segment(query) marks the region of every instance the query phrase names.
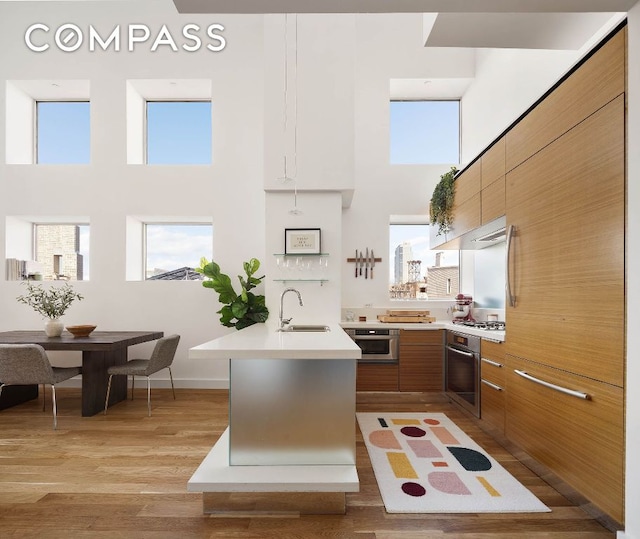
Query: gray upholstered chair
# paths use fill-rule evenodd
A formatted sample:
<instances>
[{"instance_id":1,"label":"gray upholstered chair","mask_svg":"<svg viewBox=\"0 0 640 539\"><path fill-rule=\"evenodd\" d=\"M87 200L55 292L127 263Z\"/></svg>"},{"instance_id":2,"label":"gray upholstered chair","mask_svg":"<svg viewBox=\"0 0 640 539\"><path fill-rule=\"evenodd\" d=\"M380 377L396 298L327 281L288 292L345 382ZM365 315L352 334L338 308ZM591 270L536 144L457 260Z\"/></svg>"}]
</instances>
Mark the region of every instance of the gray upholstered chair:
<instances>
[{"instance_id":1,"label":"gray upholstered chair","mask_svg":"<svg viewBox=\"0 0 640 539\"><path fill-rule=\"evenodd\" d=\"M132 376L132 401L134 392L135 376L147 376L147 394L148 416L151 416L150 391L150 376L166 367L169 371L174 401L175 399L175 393L171 369L171 365L175 355L180 338L180 336L175 334L158 339L150 358L148 359L133 359L124 364L108 367L109 378L105 402L104 414L106 414L108 405L112 378L115 375L121 375Z\"/></svg>"},{"instance_id":2,"label":"gray upholstered chair","mask_svg":"<svg viewBox=\"0 0 640 539\"><path fill-rule=\"evenodd\" d=\"M61 368L52 366L43 347L36 344L0 344L0 395L4 386L15 385L29 385L36 384L51 385L53 410L53 429L57 429L57 409L55 388L56 384L81 374L81 367ZM44 408L44 393L43 395L43 410Z\"/></svg>"}]
</instances>

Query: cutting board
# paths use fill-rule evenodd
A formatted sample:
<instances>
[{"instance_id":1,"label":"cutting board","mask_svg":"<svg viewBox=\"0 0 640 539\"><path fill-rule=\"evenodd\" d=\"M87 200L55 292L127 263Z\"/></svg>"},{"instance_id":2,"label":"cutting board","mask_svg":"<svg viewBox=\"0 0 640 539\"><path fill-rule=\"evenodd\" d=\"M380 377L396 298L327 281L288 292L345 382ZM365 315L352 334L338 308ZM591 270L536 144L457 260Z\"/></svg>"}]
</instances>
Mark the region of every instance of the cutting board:
<instances>
[{"instance_id":1,"label":"cutting board","mask_svg":"<svg viewBox=\"0 0 640 539\"><path fill-rule=\"evenodd\" d=\"M436 317L426 316L398 316L382 315L378 315L377 319L381 322L386 323L431 323L436 321Z\"/></svg>"},{"instance_id":2,"label":"cutting board","mask_svg":"<svg viewBox=\"0 0 640 539\"><path fill-rule=\"evenodd\" d=\"M435 317L429 316L431 311L423 310L387 310L387 314L377 316L378 321L386 323L428 323L435 322Z\"/></svg>"}]
</instances>

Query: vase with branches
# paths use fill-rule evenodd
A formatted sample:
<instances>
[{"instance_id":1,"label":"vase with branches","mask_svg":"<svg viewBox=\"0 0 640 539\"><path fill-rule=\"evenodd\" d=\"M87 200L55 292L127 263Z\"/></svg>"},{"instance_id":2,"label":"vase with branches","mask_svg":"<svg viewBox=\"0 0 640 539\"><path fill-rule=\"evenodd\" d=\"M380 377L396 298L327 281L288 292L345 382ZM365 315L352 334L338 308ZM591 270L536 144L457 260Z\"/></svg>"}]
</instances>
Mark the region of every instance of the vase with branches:
<instances>
[{"instance_id":1,"label":"vase with branches","mask_svg":"<svg viewBox=\"0 0 640 539\"><path fill-rule=\"evenodd\" d=\"M47 336L51 337L60 336L64 326L58 319L63 316L74 301L84 299L82 295L76 292L70 284L66 283L62 286L53 286L47 289L40 285L35 285L31 283L26 283L26 293L17 297L17 301L26 305L32 308L44 318L46 318L45 329Z\"/></svg>"}]
</instances>

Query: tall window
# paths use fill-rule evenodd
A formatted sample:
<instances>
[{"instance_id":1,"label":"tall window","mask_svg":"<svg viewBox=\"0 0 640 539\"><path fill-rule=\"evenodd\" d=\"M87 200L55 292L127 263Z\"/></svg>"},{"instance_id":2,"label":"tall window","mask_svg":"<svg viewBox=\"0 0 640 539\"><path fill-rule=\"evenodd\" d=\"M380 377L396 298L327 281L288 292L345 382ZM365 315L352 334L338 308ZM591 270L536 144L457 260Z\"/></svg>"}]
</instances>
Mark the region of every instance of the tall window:
<instances>
[{"instance_id":1,"label":"tall window","mask_svg":"<svg viewBox=\"0 0 640 539\"><path fill-rule=\"evenodd\" d=\"M390 101L390 164L454 164L459 163L460 155L460 103L457 99L446 101Z\"/></svg>"},{"instance_id":2,"label":"tall window","mask_svg":"<svg viewBox=\"0 0 640 539\"><path fill-rule=\"evenodd\" d=\"M42 275L43 280L89 280L89 224L55 224L34 224L34 230L35 260L38 265L37 272Z\"/></svg>"},{"instance_id":3,"label":"tall window","mask_svg":"<svg viewBox=\"0 0 640 539\"><path fill-rule=\"evenodd\" d=\"M199 266L201 257L212 258L213 228L211 224L146 223L144 227L145 249L145 279L156 280L201 280L201 275L195 272L194 268Z\"/></svg>"},{"instance_id":4,"label":"tall window","mask_svg":"<svg viewBox=\"0 0 640 539\"><path fill-rule=\"evenodd\" d=\"M392 224L389 229L390 237L389 258L390 262L389 289L390 298L394 300L449 300L455 298L459 290L459 252L450 250L431 250L429 246L429 224Z\"/></svg>"},{"instance_id":5,"label":"tall window","mask_svg":"<svg viewBox=\"0 0 640 539\"><path fill-rule=\"evenodd\" d=\"M90 164L90 102L56 101L38 101L36 105L36 162L40 164Z\"/></svg>"},{"instance_id":6,"label":"tall window","mask_svg":"<svg viewBox=\"0 0 640 539\"><path fill-rule=\"evenodd\" d=\"M212 130L211 101L147 101L146 108L147 126L146 130L147 140L147 164L212 164Z\"/></svg>"}]
</instances>

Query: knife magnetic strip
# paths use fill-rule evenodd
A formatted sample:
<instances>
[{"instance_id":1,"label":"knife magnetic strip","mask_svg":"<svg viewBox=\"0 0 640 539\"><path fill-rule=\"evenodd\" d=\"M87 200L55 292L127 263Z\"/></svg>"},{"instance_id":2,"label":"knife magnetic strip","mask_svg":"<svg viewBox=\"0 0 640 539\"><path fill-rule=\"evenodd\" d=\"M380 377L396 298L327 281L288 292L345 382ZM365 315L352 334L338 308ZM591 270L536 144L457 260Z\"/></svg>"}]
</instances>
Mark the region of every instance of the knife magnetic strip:
<instances>
[{"instance_id":1,"label":"knife magnetic strip","mask_svg":"<svg viewBox=\"0 0 640 539\"><path fill-rule=\"evenodd\" d=\"M363 256L361 251L356 250L356 256L351 258L347 258L347 262L351 263L355 263L355 270L354 274L356 278L360 275L368 278L366 269L371 269L371 278L373 278L373 269L376 263L382 262L382 258L377 258L372 255L368 256ZM362 272L363 268L365 268L365 273Z\"/></svg>"}]
</instances>

